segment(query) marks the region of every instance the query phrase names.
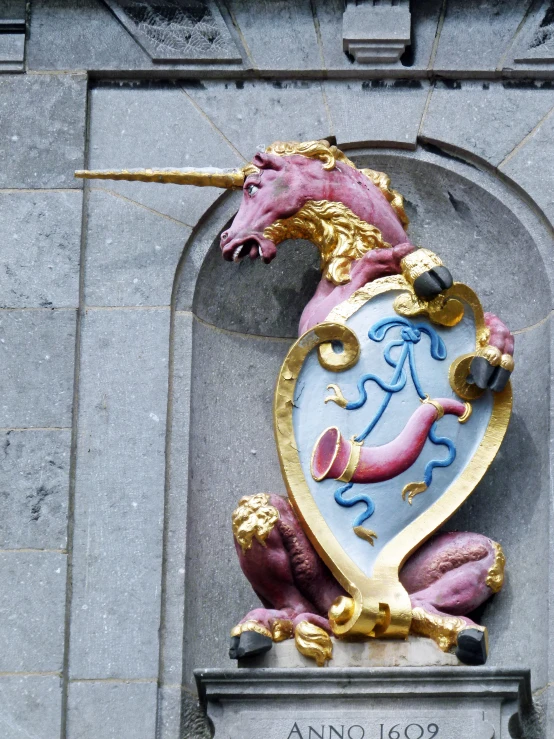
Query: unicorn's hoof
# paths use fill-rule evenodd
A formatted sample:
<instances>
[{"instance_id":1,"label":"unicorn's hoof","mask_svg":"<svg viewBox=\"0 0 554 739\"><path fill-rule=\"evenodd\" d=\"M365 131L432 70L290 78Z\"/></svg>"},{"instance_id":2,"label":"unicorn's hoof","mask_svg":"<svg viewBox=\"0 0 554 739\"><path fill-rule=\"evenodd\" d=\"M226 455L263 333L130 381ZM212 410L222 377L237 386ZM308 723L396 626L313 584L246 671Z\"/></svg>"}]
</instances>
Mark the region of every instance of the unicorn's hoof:
<instances>
[{"instance_id":1,"label":"unicorn's hoof","mask_svg":"<svg viewBox=\"0 0 554 739\"><path fill-rule=\"evenodd\" d=\"M451 273L445 266L437 266L421 274L413 283L413 287L417 297L429 300L435 297L452 286L453 280Z\"/></svg>"},{"instance_id":2,"label":"unicorn's hoof","mask_svg":"<svg viewBox=\"0 0 554 739\"><path fill-rule=\"evenodd\" d=\"M457 639L456 657L465 664L470 665L482 665L486 663L488 654L488 642L486 630L474 628L468 628L459 632Z\"/></svg>"},{"instance_id":3,"label":"unicorn's hoof","mask_svg":"<svg viewBox=\"0 0 554 739\"><path fill-rule=\"evenodd\" d=\"M230 659L237 659L237 651L239 646L240 636L231 636L230 642L229 655Z\"/></svg>"},{"instance_id":4,"label":"unicorn's hoof","mask_svg":"<svg viewBox=\"0 0 554 739\"><path fill-rule=\"evenodd\" d=\"M500 361L505 357L509 358L503 361L506 366L498 365L498 358L492 360L487 356L483 356L477 355L472 359L468 381L474 384L481 389L489 389L495 392L501 392L506 386L510 378L513 365L513 359L508 355L503 355Z\"/></svg>"},{"instance_id":5,"label":"unicorn's hoof","mask_svg":"<svg viewBox=\"0 0 554 739\"><path fill-rule=\"evenodd\" d=\"M254 631L244 631L240 636L231 638L231 643L229 653L230 659L247 659L264 653L270 650L273 644L272 639L269 637ZM238 643L233 642L237 639Z\"/></svg>"}]
</instances>

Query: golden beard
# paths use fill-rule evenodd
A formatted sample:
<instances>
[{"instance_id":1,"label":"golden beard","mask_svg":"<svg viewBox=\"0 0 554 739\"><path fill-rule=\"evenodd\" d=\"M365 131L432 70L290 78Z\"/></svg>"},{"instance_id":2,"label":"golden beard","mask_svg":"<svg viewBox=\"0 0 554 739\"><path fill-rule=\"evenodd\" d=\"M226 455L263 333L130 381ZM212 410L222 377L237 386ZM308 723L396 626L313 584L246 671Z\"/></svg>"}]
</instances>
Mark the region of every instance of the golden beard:
<instances>
[{"instance_id":1,"label":"golden beard","mask_svg":"<svg viewBox=\"0 0 554 739\"><path fill-rule=\"evenodd\" d=\"M264 230L263 236L277 244L287 239L301 238L313 242L319 249L321 256L321 268L324 277L337 286L350 282L350 264L361 258L367 251L377 248L390 248L391 245L384 240L379 229L359 218L346 206L339 202L321 200L323 201L309 201L292 217L276 221Z\"/></svg>"}]
</instances>

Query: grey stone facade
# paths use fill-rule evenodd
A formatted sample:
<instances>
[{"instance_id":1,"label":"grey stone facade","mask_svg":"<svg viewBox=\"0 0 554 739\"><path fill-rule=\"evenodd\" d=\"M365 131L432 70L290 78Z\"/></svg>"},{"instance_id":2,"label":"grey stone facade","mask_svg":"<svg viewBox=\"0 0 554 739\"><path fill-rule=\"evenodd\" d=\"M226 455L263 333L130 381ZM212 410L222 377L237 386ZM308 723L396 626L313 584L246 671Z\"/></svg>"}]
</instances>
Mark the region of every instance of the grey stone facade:
<instances>
[{"instance_id":1,"label":"grey stone facade","mask_svg":"<svg viewBox=\"0 0 554 739\"><path fill-rule=\"evenodd\" d=\"M487 308L499 314L516 333L515 406L505 445L481 485L448 526L481 532L501 542L508 557L507 587L485 608L484 619L491 631L491 668L529 668L537 718L525 731L527 737L554 738L553 537L550 436L554 198L554 68L548 3L525 0L422 0L411 4L412 44L397 62L360 64L343 52L343 0L219 0L211 4L226 33L227 54L158 62L102 0L31 0L26 12L26 34L21 33L21 2L0 7L0 148L0 365L4 385L0 405L0 736L10 739L192 739L209 735L195 703L193 669L227 667L228 631L256 601L235 560L229 518L238 497L260 490L284 491L271 430L271 398L278 367L295 333L299 313L316 286L318 258L314 246L286 243L273 263L223 264L217 252L218 235L235 213L240 195L171 185L75 180L75 168L235 166L275 139L313 139L333 134L356 162L389 172L396 188L406 196L412 240L438 252L459 279L475 288Z\"/></svg>"}]
</instances>

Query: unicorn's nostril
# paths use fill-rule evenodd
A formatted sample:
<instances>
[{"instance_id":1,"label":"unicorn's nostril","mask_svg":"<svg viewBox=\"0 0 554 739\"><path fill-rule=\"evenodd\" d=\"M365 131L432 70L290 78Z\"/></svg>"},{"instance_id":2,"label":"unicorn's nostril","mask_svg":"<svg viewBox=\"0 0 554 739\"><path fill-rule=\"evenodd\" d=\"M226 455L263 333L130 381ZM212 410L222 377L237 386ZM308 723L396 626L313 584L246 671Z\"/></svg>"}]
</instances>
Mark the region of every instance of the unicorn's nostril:
<instances>
[{"instance_id":1,"label":"unicorn's nostril","mask_svg":"<svg viewBox=\"0 0 554 739\"><path fill-rule=\"evenodd\" d=\"M229 232L223 232L221 235L221 239L223 240L227 240L229 234L227 233Z\"/></svg>"}]
</instances>

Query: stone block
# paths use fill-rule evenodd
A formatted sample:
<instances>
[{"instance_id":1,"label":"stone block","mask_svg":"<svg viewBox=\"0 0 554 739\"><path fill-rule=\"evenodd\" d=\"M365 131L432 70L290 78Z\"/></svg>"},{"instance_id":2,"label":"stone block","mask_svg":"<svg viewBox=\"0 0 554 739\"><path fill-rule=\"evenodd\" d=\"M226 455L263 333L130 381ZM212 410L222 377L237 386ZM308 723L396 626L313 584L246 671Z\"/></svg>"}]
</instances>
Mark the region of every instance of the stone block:
<instances>
[{"instance_id":1,"label":"stone block","mask_svg":"<svg viewBox=\"0 0 554 739\"><path fill-rule=\"evenodd\" d=\"M342 16L344 9L344 0L319 0L314 5L315 17L320 37L325 69L335 71L339 70L351 77L359 76L361 69L377 69L381 71L393 69L411 71L427 69L430 60L442 6L442 0L419 0L411 6L412 42L400 60L392 63L384 62L366 64L362 67L354 62L354 58L343 51Z\"/></svg>"},{"instance_id":2,"label":"stone block","mask_svg":"<svg viewBox=\"0 0 554 739\"><path fill-rule=\"evenodd\" d=\"M508 49L513 37L525 15L528 3L523 3L519 0L505 0L499 4L496 0L484 0L478 4L470 3L465 0L449 0L440 37L434 64L435 72L454 70L478 70L492 72L502 63L503 56Z\"/></svg>"},{"instance_id":3,"label":"stone block","mask_svg":"<svg viewBox=\"0 0 554 739\"><path fill-rule=\"evenodd\" d=\"M224 667L229 665L228 648L230 629L259 602L240 568L235 554L231 524L231 515L241 497L263 491L285 493L274 441L272 404L275 381L279 368L291 342L243 336L218 330L195 321L193 334L191 402L191 443L190 447L186 577L185 584L185 681L190 680L193 669L205 664ZM176 347L182 338L175 336Z\"/></svg>"},{"instance_id":4,"label":"stone block","mask_svg":"<svg viewBox=\"0 0 554 739\"><path fill-rule=\"evenodd\" d=\"M531 700L528 671L523 669L497 670L452 667L432 668L385 668L246 670L197 670L196 677L201 698L214 725L216 737L264 736L268 739L301 738L317 735L327 738L334 735L357 739L399 735L409 737L445 736L449 739L509 739L520 726L520 717L529 711Z\"/></svg>"},{"instance_id":5,"label":"stone block","mask_svg":"<svg viewBox=\"0 0 554 739\"><path fill-rule=\"evenodd\" d=\"M0 672L61 672L63 659L66 571L66 555L54 552L0 552L0 575L3 584L0 590L0 629L2 648L0 656Z\"/></svg>"},{"instance_id":6,"label":"stone block","mask_svg":"<svg viewBox=\"0 0 554 739\"><path fill-rule=\"evenodd\" d=\"M27 45L27 62L29 70L59 70L122 71L137 70L162 72L181 69L193 70L201 74L208 70L226 74L243 66L240 61L241 51L238 35L227 18L227 25L237 47L231 56L239 62L226 62L224 66L204 60L184 63L155 62L118 20L102 0L79 0L78 4L71 0L34 0L30 21L30 35Z\"/></svg>"},{"instance_id":7,"label":"stone block","mask_svg":"<svg viewBox=\"0 0 554 739\"><path fill-rule=\"evenodd\" d=\"M30 739L30 737L44 739L59 739L61 730L61 721L62 685L59 677L53 676L14 675L0 677L0 729L6 739Z\"/></svg>"},{"instance_id":8,"label":"stone block","mask_svg":"<svg viewBox=\"0 0 554 739\"><path fill-rule=\"evenodd\" d=\"M91 95L91 122L90 169L125 169L129 168L202 166L231 167L242 166L243 160L214 128L207 117L195 107L186 93L177 86L125 86L107 84L93 89ZM157 183L93 181L94 186L99 186L129 198L192 227L206 210L221 194L220 189L205 187L200 188Z\"/></svg>"},{"instance_id":9,"label":"stone block","mask_svg":"<svg viewBox=\"0 0 554 739\"><path fill-rule=\"evenodd\" d=\"M66 547L70 452L71 436L70 431L9 431L0 433L0 549L62 549Z\"/></svg>"},{"instance_id":10,"label":"stone block","mask_svg":"<svg viewBox=\"0 0 554 739\"><path fill-rule=\"evenodd\" d=\"M78 682L72 681L69 686L67 725L67 739L123 739L153 739L156 732L156 684L152 682L112 682L94 681Z\"/></svg>"},{"instance_id":11,"label":"stone block","mask_svg":"<svg viewBox=\"0 0 554 739\"><path fill-rule=\"evenodd\" d=\"M0 157L4 163L0 176L0 188L81 188L81 182L74 179L73 170L83 168L85 136L86 96L87 81L85 75L5 75L0 78Z\"/></svg>"},{"instance_id":12,"label":"stone block","mask_svg":"<svg viewBox=\"0 0 554 739\"><path fill-rule=\"evenodd\" d=\"M0 270L0 307L32 307L53 308L78 306L82 202L82 191L64 191L47 192L38 190L31 192L20 192L16 191L0 192L0 230L3 236L2 263Z\"/></svg>"},{"instance_id":13,"label":"stone block","mask_svg":"<svg viewBox=\"0 0 554 739\"><path fill-rule=\"evenodd\" d=\"M23 64L24 59L25 41L25 37L24 33L0 33L0 62L4 63L19 64Z\"/></svg>"},{"instance_id":14,"label":"stone block","mask_svg":"<svg viewBox=\"0 0 554 739\"><path fill-rule=\"evenodd\" d=\"M228 0L227 5L240 30L247 53L255 69L264 70L285 70L289 71L318 70L322 68L322 62L310 0L257 0L254 12L251 0Z\"/></svg>"},{"instance_id":15,"label":"stone block","mask_svg":"<svg viewBox=\"0 0 554 739\"><path fill-rule=\"evenodd\" d=\"M176 268L191 230L183 224L130 201L96 188L93 181L88 202L87 239L85 277L85 301L88 306L152 306L169 305Z\"/></svg>"},{"instance_id":16,"label":"stone block","mask_svg":"<svg viewBox=\"0 0 554 739\"><path fill-rule=\"evenodd\" d=\"M508 81L503 83L477 82L464 81L453 86L438 82L433 92L421 130L422 139L432 142L447 143L464 153L468 152L496 166L508 155L551 109L553 102L552 91L541 82L520 84L516 81Z\"/></svg>"},{"instance_id":17,"label":"stone block","mask_svg":"<svg viewBox=\"0 0 554 739\"><path fill-rule=\"evenodd\" d=\"M2 8L0 12L0 27L6 25L23 27L24 31L26 10L25 7L25 0L3 0Z\"/></svg>"},{"instance_id":18,"label":"stone block","mask_svg":"<svg viewBox=\"0 0 554 739\"><path fill-rule=\"evenodd\" d=\"M0 405L0 428L51 427L70 427L72 418L73 384L75 344L76 314L74 310L0 310L0 370L3 380L3 390Z\"/></svg>"},{"instance_id":19,"label":"stone block","mask_svg":"<svg viewBox=\"0 0 554 739\"><path fill-rule=\"evenodd\" d=\"M165 464L165 446L168 375L169 309L89 309L83 321L77 451L71 628L70 673L72 678L157 678L158 670Z\"/></svg>"},{"instance_id":20,"label":"stone block","mask_svg":"<svg viewBox=\"0 0 554 739\"><path fill-rule=\"evenodd\" d=\"M333 129L339 145L364 145L389 146L415 149L418 132L429 90L428 82L417 80L396 80L391 82L379 80L365 80L367 81L325 82L324 89L333 123Z\"/></svg>"},{"instance_id":21,"label":"stone block","mask_svg":"<svg viewBox=\"0 0 554 739\"><path fill-rule=\"evenodd\" d=\"M30 21L30 37L27 46L27 61L29 70L78 70L149 67L151 63L145 51L136 43L107 7L99 0L81 0L78 4L67 0L34 0Z\"/></svg>"},{"instance_id":22,"label":"stone block","mask_svg":"<svg viewBox=\"0 0 554 739\"><path fill-rule=\"evenodd\" d=\"M411 39L411 17L409 3L403 0L394 4L391 2L378 5L366 4L347 3L343 16L343 49L351 54L358 63L378 64L384 62L397 62Z\"/></svg>"},{"instance_id":23,"label":"stone block","mask_svg":"<svg viewBox=\"0 0 554 739\"><path fill-rule=\"evenodd\" d=\"M441 651L432 639L411 635L405 640L383 639L372 639L365 641L346 641L333 639L333 658L327 663L329 667L336 668L409 667L434 667L455 666L461 664L454 654ZM294 639L289 639L273 645L270 651L262 655L238 661L238 667L242 669L259 668L284 669L293 668L312 668L316 665L314 659L302 655L296 647Z\"/></svg>"},{"instance_id":24,"label":"stone block","mask_svg":"<svg viewBox=\"0 0 554 739\"><path fill-rule=\"evenodd\" d=\"M513 153L511 157L501 164L500 169L528 193L552 224L554 224L554 174L550 167L545 166L545 161L548 161L554 152L554 117L550 114Z\"/></svg>"},{"instance_id":25,"label":"stone block","mask_svg":"<svg viewBox=\"0 0 554 739\"><path fill-rule=\"evenodd\" d=\"M286 81L276 80L272 82L229 82L207 81L200 87L192 87L186 91L215 125L249 162L260 146L266 146L277 140L285 141L292 140L302 141L319 139L329 135L331 126L325 107L320 83L309 81ZM211 158L210 165L222 166Z\"/></svg>"}]
</instances>

